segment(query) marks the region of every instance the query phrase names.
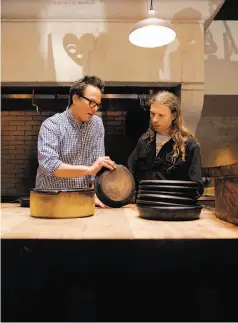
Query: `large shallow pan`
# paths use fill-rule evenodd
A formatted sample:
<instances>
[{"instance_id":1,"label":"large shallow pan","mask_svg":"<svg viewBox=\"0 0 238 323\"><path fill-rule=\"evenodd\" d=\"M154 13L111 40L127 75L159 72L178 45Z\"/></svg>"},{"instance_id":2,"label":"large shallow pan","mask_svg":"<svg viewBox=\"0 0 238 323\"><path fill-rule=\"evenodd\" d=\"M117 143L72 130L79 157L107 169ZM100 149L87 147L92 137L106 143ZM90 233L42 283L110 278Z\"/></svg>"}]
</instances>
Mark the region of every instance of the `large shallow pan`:
<instances>
[{"instance_id":1,"label":"large shallow pan","mask_svg":"<svg viewBox=\"0 0 238 323\"><path fill-rule=\"evenodd\" d=\"M118 208L130 203L135 193L135 183L134 178L130 171L126 167L122 165L117 165L116 169L112 171L104 168L96 175L95 180L95 187L96 193L100 201L106 205L110 207Z\"/></svg>"},{"instance_id":2,"label":"large shallow pan","mask_svg":"<svg viewBox=\"0 0 238 323\"><path fill-rule=\"evenodd\" d=\"M182 221L195 220L200 218L200 214L201 212L202 206L198 205L200 206L137 206L139 213L139 217L143 218L144 219L154 220L173 221Z\"/></svg>"}]
</instances>

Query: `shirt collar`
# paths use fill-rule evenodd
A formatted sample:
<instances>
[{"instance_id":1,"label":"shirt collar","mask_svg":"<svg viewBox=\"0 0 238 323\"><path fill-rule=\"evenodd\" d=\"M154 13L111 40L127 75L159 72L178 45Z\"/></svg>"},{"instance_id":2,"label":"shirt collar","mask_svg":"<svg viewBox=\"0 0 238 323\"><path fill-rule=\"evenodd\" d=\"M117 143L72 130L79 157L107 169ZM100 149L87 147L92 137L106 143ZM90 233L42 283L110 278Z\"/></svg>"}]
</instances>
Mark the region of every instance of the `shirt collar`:
<instances>
[{"instance_id":1,"label":"shirt collar","mask_svg":"<svg viewBox=\"0 0 238 323\"><path fill-rule=\"evenodd\" d=\"M66 115L72 124L76 126L80 126L85 123L82 122L77 122L76 120L70 112L69 110L69 106L67 106L66 111Z\"/></svg>"}]
</instances>

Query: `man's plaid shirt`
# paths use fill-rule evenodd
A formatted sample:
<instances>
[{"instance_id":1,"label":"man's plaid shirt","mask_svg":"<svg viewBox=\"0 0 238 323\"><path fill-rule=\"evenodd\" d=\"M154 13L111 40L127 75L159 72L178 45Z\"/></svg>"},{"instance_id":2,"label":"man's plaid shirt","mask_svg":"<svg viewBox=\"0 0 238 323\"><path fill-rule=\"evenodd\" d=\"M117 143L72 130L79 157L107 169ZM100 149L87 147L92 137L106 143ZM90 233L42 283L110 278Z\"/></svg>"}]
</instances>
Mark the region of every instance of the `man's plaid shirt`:
<instances>
[{"instance_id":1,"label":"man's plaid shirt","mask_svg":"<svg viewBox=\"0 0 238 323\"><path fill-rule=\"evenodd\" d=\"M61 163L90 166L95 162L98 157L105 156L104 138L105 132L101 118L95 115L87 122L78 123L72 116L67 108L63 113L58 113L53 116L46 119L41 126L38 138L38 160L39 166L37 171L35 188L41 189L46 188L50 189L55 188L62 189L84 187L90 187L94 179L94 176L84 176L72 178L59 178L54 176L54 171L58 168Z\"/></svg>"}]
</instances>

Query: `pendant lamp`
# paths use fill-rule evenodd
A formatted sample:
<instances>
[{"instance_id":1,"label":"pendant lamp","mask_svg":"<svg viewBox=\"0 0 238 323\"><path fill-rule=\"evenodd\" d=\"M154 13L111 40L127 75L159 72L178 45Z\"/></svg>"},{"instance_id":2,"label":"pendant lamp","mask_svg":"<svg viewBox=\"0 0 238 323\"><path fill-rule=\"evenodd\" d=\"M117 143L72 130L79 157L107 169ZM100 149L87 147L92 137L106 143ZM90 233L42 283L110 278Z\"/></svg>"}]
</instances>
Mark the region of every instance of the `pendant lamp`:
<instances>
[{"instance_id":1,"label":"pendant lamp","mask_svg":"<svg viewBox=\"0 0 238 323\"><path fill-rule=\"evenodd\" d=\"M153 8L152 0L151 0L150 9L148 13L148 18L147 18L136 23L132 29L129 35L129 41L133 44L139 47L149 48L153 48L163 46L168 44L172 42L175 38L176 34L174 30L167 21L160 19L155 16L155 12Z\"/></svg>"}]
</instances>

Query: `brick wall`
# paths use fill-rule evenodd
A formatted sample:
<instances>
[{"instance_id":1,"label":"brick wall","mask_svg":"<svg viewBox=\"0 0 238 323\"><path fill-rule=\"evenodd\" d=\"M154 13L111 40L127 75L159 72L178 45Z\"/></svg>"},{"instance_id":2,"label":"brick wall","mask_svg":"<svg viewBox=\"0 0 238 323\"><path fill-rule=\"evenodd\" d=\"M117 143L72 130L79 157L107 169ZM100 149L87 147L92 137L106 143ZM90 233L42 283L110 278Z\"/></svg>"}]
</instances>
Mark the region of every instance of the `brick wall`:
<instances>
[{"instance_id":1,"label":"brick wall","mask_svg":"<svg viewBox=\"0 0 238 323\"><path fill-rule=\"evenodd\" d=\"M38 114L34 111L2 111L2 133L1 156L1 196L18 196L23 193L27 193L34 185L37 166L37 138L40 126L43 120L56 112L47 111ZM204 167L222 164L227 164L238 161L238 122L237 109L227 108L232 105L226 99L226 105L222 105L219 115L218 110L219 105L209 104L209 109L205 107L204 111L199 123L198 128L197 135L201 145L202 161ZM112 111L99 112L98 115L102 118L105 128L105 142L106 154L108 155L119 164L127 165L127 159L135 145L138 137L145 127L145 119L147 118L142 109L137 105L133 106L133 101L127 104L123 104L123 111L116 110ZM228 117L221 114L227 113ZM115 103L113 107L115 110Z\"/></svg>"},{"instance_id":2,"label":"brick wall","mask_svg":"<svg viewBox=\"0 0 238 323\"><path fill-rule=\"evenodd\" d=\"M2 115L1 119L2 123L1 160L1 196L17 196L28 191L30 188L34 187L34 179L33 175L37 166L36 162L37 150L37 137L41 123L50 115L52 115L52 112L44 112L41 114L31 111L24 112L22 111L2 111Z\"/></svg>"},{"instance_id":3,"label":"brick wall","mask_svg":"<svg viewBox=\"0 0 238 323\"><path fill-rule=\"evenodd\" d=\"M200 121L200 125L197 132L197 136L199 140L201 146L202 162L204 167L226 165L232 164L238 161L238 117L202 117Z\"/></svg>"},{"instance_id":4,"label":"brick wall","mask_svg":"<svg viewBox=\"0 0 238 323\"><path fill-rule=\"evenodd\" d=\"M47 118L55 113L50 111L39 113L32 111L2 111L2 130L1 153L1 196L19 196L22 194L29 192L30 189L34 187L36 171L38 165L37 160L37 138L41 123ZM108 111L97 113L102 119L105 126L106 138L106 152L112 156L116 160L121 161L117 158L118 146L114 144L118 142L120 146L120 138L125 138L125 123L126 111ZM120 154L122 157L123 153L123 148L120 147Z\"/></svg>"},{"instance_id":5,"label":"brick wall","mask_svg":"<svg viewBox=\"0 0 238 323\"><path fill-rule=\"evenodd\" d=\"M105 133L107 133L107 135L114 135L121 134L121 135L125 134L125 120L127 112L125 111L107 111L103 112L98 112L97 115L101 117L103 121L105 128Z\"/></svg>"},{"instance_id":6,"label":"brick wall","mask_svg":"<svg viewBox=\"0 0 238 323\"><path fill-rule=\"evenodd\" d=\"M200 142L201 146L202 162L204 167L217 166L235 163L238 162L238 95L205 95L204 100L204 106L197 130L196 134Z\"/></svg>"},{"instance_id":7,"label":"brick wall","mask_svg":"<svg viewBox=\"0 0 238 323\"><path fill-rule=\"evenodd\" d=\"M127 111L108 111L100 114L102 118L104 124L105 130L105 154L108 156L118 164L121 164L127 166L127 161L129 156L131 152L134 147L134 143L131 139L126 130L126 125ZM136 122L136 120L133 121Z\"/></svg>"}]
</instances>

